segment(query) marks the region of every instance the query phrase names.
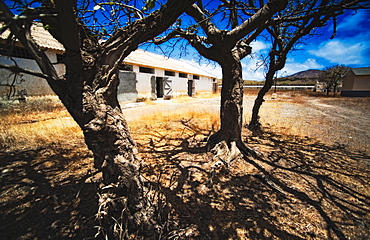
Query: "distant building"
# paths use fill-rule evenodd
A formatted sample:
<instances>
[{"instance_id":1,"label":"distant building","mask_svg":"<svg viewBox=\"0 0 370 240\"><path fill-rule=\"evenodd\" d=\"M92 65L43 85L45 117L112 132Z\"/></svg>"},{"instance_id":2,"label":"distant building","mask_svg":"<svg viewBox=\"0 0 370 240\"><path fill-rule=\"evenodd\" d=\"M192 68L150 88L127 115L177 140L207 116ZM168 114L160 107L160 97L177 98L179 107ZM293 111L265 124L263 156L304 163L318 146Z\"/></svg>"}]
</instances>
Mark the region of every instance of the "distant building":
<instances>
[{"instance_id":1,"label":"distant building","mask_svg":"<svg viewBox=\"0 0 370 240\"><path fill-rule=\"evenodd\" d=\"M348 73L344 76L343 81L341 92L341 96L356 97L370 97L370 67L365 67L363 68L353 68L347 72Z\"/></svg>"},{"instance_id":2,"label":"distant building","mask_svg":"<svg viewBox=\"0 0 370 240\"><path fill-rule=\"evenodd\" d=\"M180 95L188 95L192 96L199 91L211 92L217 90L217 81L215 76L183 61L167 58L163 56L138 49L130 54L125 60L123 65L120 68L119 79L120 77L120 84L118 88L118 97L120 101L134 101L138 99L146 99L169 98ZM18 95L22 92L31 95L43 95L54 94L44 79L24 74L18 74L16 75L5 69L0 69L0 97L3 98L13 95ZM39 46L44 49L47 55L56 68L60 75L65 73L64 58L63 59L64 47L45 30L39 23L35 23L31 29L31 34ZM11 49L5 43L10 31L6 31L0 35L0 64L14 65L13 60L8 56L11 56L20 67L35 71L40 71L36 63L18 41Z\"/></svg>"},{"instance_id":3,"label":"distant building","mask_svg":"<svg viewBox=\"0 0 370 240\"><path fill-rule=\"evenodd\" d=\"M164 56L138 49L130 54L125 60L120 71L120 84L118 88L118 97L120 101L140 99L142 98L146 99L169 98L173 96L186 95L193 96L197 91L208 92L213 92L217 90L218 84L216 77L192 65L186 63L186 62L164 57Z\"/></svg>"}]
</instances>

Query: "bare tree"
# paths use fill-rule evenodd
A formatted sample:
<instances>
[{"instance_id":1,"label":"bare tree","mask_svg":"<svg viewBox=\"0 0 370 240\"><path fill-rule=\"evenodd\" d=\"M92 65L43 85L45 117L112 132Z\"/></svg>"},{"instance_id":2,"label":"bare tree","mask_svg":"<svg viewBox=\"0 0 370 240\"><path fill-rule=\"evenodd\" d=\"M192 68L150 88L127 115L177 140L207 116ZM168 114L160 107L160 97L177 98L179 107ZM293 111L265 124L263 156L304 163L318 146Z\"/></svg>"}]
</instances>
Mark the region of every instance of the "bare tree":
<instances>
[{"instance_id":1,"label":"bare tree","mask_svg":"<svg viewBox=\"0 0 370 240\"><path fill-rule=\"evenodd\" d=\"M194 19L197 25L192 28L182 29L179 27L166 36L156 41L162 43L174 37L179 36L185 39L204 57L219 63L222 68L222 83L220 115L221 122L221 126L220 130L209 138L208 143L208 148L213 148L218 142L225 141L230 147L232 142L235 142L238 148L248 155L253 155L256 153L243 143L241 134L243 117L243 83L241 60L252 52L249 45L270 23L271 19L275 13L284 9L287 1L270 0L265 4L261 0L259 7L253 4L253 0L247 3L239 1L220 1L218 7L212 12L202 8L202 6L194 4L185 12ZM227 21L226 26L222 24L218 27L212 17L219 13L223 15L222 17ZM246 19L240 24L238 23L241 15ZM200 26L201 30L196 27Z\"/></svg>"},{"instance_id":2,"label":"bare tree","mask_svg":"<svg viewBox=\"0 0 370 240\"><path fill-rule=\"evenodd\" d=\"M169 27L195 0L185 0L181 1L169 0L157 10L150 13L128 6L127 1L105 2L92 1L80 1L78 6L74 0L14 1L6 2L0 0L1 20L5 26L0 30L10 29L11 33L28 51L33 57L43 73L35 73L12 66L1 66L19 72L25 72L45 78L52 89L59 97L71 115L83 131L86 143L94 155L94 166L103 173L104 186L100 189L101 217L103 228L109 238L128 238L137 232L140 236L153 237L157 232L157 227L152 207L146 196L146 190L143 184L139 171L141 160L136 157L136 145L131 137L117 99L118 69L123 60L141 43L153 38ZM66 75L58 76L56 71L49 59L31 37L30 28L32 21L37 19L41 20L49 31L65 48ZM126 11L129 17L127 26L121 26L122 19L112 17L119 16L117 12L107 11L107 23L96 24L94 14L100 8L104 8L105 3L109 7L116 5L115 10ZM10 10L11 6L24 7L20 15L15 16ZM113 231L114 225L122 225L118 233ZM91 14L93 20L87 19L85 14ZM107 40L101 43L102 36ZM147 2L153 5L153 0Z\"/></svg>"},{"instance_id":3,"label":"bare tree","mask_svg":"<svg viewBox=\"0 0 370 240\"><path fill-rule=\"evenodd\" d=\"M335 97L339 87L342 83L343 78L346 73L348 72L349 68L344 65L334 65L336 66L327 67L322 71L319 77L319 82L320 82L324 83L327 95L329 95L330 90L333 90L333 94Z\"/></svg>"},{"instance_id":4,"label":"bare tree","mask_svg":"<svg viewBox=\"0 0 370 240\"><path fill-rule=\"evenodd\" d=\"M270 89L274 82L274 76L276 72L284 68L287 58L288 53L298 48L297 45L303 44L307 37L311 37L316 35L318 29L326 25L329 20L333 20L334 24L333 23L334 28L332 38L336 35L336 18L347 10L352 10L366 7L368 3L365 1L346 1L301 1L298 6L294 1L290 1L285 9L280 12L281 16L277 21L266 29L270 35L272 44L271 49L267 58L267 71L264 85L260 91L259 91L252 110L252 116L248 127L252 130L260 130L259 111L264 101L264 96ZM330 81L330 89L334 83ZM336 84L334 89L337 89L338 84Z\"/></svg>"}]
</instances>

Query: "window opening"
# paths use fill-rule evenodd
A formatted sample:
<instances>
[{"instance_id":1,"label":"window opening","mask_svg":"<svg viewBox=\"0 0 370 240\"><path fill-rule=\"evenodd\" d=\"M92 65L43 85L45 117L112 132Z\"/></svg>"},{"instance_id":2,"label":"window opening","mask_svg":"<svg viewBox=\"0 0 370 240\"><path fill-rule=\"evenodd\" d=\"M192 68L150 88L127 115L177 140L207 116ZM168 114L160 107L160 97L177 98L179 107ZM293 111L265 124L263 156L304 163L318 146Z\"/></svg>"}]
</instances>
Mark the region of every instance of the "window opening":
<instances>
[{"instance_id":1,"label":"window opening","mask_svg":"<svg viewBox=\"0 0 370 240\"><path fill-rule=\"evenodd\" d=\"M165 75L168 76L175 76L175 72L173 71L165 70Z\"/></svg>"},{"instance_id":2,"label":"window opening","mask_svg":"<svg viewBox=\"0 0 370 240\"><path fill-rule=\"evenodd\" d=\"M127 71L133 71L133 65L127 64L121 64L119 68L120 70Z\"/></svg>"},{"instance_id":3,"label":"window opening","mask_svg":"<svg viewBox=\"0 0 370 240\"><path fill-rule=\"evenodd\" d=\"M179 73L179 77L182 78L187 78L187 74L183 73Z\"/></svg>"},{"instance_id":4,"label":"window opening","mask_svg":"<svg viewBox=\"0 0 370 240\"><path fill-rule=\"evenodd\" d=\"M143 73L147 73L154 74L154 68L142 67L141 65L139 68L139 72Z\"/></svg>"}]
</instances>

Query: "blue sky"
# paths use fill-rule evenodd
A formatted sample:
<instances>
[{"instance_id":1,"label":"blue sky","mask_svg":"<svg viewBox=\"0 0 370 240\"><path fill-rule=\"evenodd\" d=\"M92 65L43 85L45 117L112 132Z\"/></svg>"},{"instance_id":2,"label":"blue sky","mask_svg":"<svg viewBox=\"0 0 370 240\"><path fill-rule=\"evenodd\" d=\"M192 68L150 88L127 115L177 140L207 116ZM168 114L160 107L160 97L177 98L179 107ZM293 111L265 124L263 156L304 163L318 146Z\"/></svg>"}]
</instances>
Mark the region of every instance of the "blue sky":
<instances>
[{"instance_id":1,"label":"blue sky","mask_svg":"<svg viewBox=\"0 0 370 240\"><path fill-rule=\"evenodd\" d=\"M305 40L305 45L301 45L300 49L292 52L289 54L285 68L278 72L278 77L290 75L302 71L310 69L322 69L339 64L343 64L352 67L370 67L370 10L360 10L356 13L353 11L349 11L338 18L337 33L334 39L329 39L333 32L333 24L331 20L320 32L323 34ZM242 60L243 72L243 79L248 80L263 80L265 70L257 67L261 55L266 55L269 50L269 44L262 39L259 39L251 43L253 53ZM220 65L200 57L200 55L190 45L185 48L181 45L176 45L173 52L170 57L180 59L188 62L194 65L199 65L204 70L213 74L218 78L222 77ZM146 50L160 54L164 53L158 48L145 44L142 48ZM215 3L213 0L203 2L211 5ZM189 17L185 17L182 22L191 21ZM222 25L227 23L219 22ZM157 3L156 7L160 7ZM187 22L185 25L191 23Z\"/></svg>"},{"instance_id":2,"label":"blue sky","mask_svg":"<svg viewBox=\"0 0 370 240\"><path fill-rule=\"evenodd\" d=\"M352 67L370 67L370 11L362 10L355 13L350 11L338 18L337 33L333 39L329 39L333 32L333 24L331 20L321 31L322 35L312 37L305 40L305 45L301 45L300 49L290 53L285 68L278 72L278 77L290 75L302 71L310 69L320 69L339 64L343 64ZM261 68L257 69L259 55L268 53L269 49L269 44L261 40L257 40L252 43L252 48L253 54L242 60L243 72L243 78L246 80L263 80L265 70ZM221 78L221 69L217 63L210 63L208 60L200 59L195 50L189 46L186 51L190 52L186 56L182 56L181 59L193 64L200 64L201 68ZM161 51L152 49L155 53L161 53ZM175 53L170 57L179 58Z\"/></svg>"}]
</instances>

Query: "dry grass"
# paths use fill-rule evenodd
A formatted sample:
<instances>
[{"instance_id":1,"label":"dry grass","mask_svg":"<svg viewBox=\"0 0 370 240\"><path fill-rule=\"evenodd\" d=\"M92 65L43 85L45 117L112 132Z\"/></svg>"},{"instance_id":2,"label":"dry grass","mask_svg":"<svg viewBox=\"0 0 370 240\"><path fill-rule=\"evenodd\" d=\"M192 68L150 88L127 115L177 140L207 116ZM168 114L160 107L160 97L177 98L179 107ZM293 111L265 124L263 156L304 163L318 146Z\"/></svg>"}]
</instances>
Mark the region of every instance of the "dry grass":
<instances>
[{"instance_id":1,"label":"dry grass","mask_svg":"<svg viewBox=\"0 0 370 240\"><path fill-rule=\"evenodd\" d=\"M82 132L74 120L70 116L61 103L55 96L50 96L46 97L39 97L29 98L26 104L15 104L2 106L0 120L2 123L0 126L0 149L14 150L23 149L37 149L52 144L57 144L62 145L67 142L70 143L82 138Z\"/></svg>"},{"instance_id":2,"label":"dry grass","mask_svg":"<svg viewBox=\"0 0 370 240\"><path fill-rule=\"evenodd\" d=\"M199 151L208 136L219 128L219 117L217 112L192 107L165 112L160 110L150 112L143 108L144 114L139 119L128 123L139 148L139 156L143 160L142 173L148 183L156 192L160 192L165 205L171 208L163 222L163 239L343 239L368 239L370 235L370 186L369 155L331 142L319 141L311 136L317 114L306 115L303 107L311 104L309 96L296 93L281 93L277 100L267 99L261 114L266 131L259 135L252 135L247 129L242 133L249 146L261 152L264 156L259 159L239 159L233 162L228 172L221 172L209 181L213 158L212 154ZM51 100L44 107L35 100L35 106L3 106L1 117L2 122L0 136L2 147L0 154L0 211L2 212L0 238L44 239L53 237L83 239L94 236L94 218L97 204L96 191L93 181L85 182L88 172L93 169L91 155L82 143L83 137L77 126L57 101ZM363 100L351 105L348 100L339 103L341 107L367 106L369 100ZM328 118L316 120L318 125L333 124L335 120ZM330 134L318 129L320 138ZM249 120L249 111L246 106L244 119ZM327 97L322 104L328 104L333 100ZM189 103L185 97L178 102ZM291 112L284 111L288 105Z\"/></svg>"}]
</instances>

